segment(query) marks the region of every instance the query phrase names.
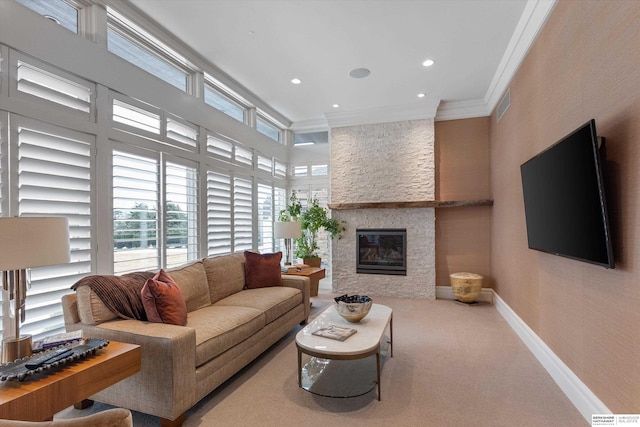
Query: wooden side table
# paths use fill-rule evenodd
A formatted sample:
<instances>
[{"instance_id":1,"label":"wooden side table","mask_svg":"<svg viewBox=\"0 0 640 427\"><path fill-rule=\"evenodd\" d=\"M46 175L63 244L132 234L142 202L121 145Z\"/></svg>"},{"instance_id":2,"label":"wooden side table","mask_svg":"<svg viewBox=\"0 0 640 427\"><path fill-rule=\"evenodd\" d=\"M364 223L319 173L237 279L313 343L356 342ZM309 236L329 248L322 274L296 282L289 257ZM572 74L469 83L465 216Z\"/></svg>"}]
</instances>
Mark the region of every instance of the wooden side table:
<instances>
[{"instance_id":1,"label":"wooden side table","mask_svg":"<svg viewBox=\"0 0 640 427\"><path fill-rule=\"evenodd\" d=\"M318 296L319 281L325 277L325 268L305 268L298 271L288 272L282 274L291 275L304 276L309 277L310 281L310 296Z\"/></svg>"},{"instance_id":2,"label":"wooden side table","mask_svg":"<svg viewBox=\"0 0 640 427\"><path fill-rule=\"evenodd\" d=\"M97 351L96 354L50 371L46 371L30 376L24 381L5 381L0 384L0 418L27 421L42 421L51 420L56 413L70 406L77 404L85 399L102 390L139 371L141 366L141 346L111 341L107 346Z\"/></svg>"}]
</instances>

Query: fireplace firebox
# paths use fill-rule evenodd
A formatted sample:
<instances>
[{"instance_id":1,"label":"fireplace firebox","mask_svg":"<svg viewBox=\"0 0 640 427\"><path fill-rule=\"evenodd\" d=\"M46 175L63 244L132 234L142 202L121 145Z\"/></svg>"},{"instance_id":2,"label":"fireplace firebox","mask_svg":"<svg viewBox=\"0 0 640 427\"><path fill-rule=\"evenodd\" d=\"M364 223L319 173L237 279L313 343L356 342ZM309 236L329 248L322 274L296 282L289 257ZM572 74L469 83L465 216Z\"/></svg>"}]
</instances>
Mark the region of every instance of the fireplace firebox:
<instances>
[{"instance_id":1,"label":"fireplace firebox","mask_svg":"<svg viewBox=\"0 0 640 427\"><path fill-rule=\"evenodd\" d=\"M374 274L406 275L406 229L356 229L356 273Z\"/></svg>"}]
</instances>

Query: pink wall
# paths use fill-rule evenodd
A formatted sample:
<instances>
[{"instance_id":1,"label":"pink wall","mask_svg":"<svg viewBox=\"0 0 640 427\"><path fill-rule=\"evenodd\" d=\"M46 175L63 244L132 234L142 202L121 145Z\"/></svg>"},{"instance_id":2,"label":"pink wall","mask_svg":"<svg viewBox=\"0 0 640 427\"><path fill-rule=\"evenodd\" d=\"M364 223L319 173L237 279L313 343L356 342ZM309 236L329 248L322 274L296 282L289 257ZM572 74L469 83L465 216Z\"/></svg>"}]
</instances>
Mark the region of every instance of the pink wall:
<instances>
[{"instance_id":1,"label":"pink wall","mask_svg":"<svg viewBox=\"0 0 640 427\"><path fill-rule=\"evenodd\" d=\"M640 403L640 183L640 1L560 0L510 85L511 106L499 122L492 115L490 125L491 186L493 195L491 246L491 268L495 289L500 296L604 403L613 413L640 413ZM607 138L606 179L617 268L612 270L530 250L527 246L519 165L591 118L595 118L598 134Z\"/></svg>"}]
</instances>

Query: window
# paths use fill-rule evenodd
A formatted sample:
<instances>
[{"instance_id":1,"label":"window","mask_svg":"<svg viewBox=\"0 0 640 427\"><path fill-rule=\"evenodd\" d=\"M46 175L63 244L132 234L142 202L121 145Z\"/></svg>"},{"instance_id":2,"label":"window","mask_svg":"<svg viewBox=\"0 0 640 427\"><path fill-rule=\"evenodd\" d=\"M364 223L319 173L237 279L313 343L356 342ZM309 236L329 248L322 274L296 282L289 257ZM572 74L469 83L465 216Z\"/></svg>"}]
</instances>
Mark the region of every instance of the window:
<instances>
[{"instance_id":1,"label":"window","mask_svg":"<svg viewBox=\"0 0 640 427\"><path fill-rule=\"evenodd\" d=\"M119 274L136 271L147 270L156 270L160 268L160 256L158 246L158 238L159 226L158 222L159 176L159 159L140 156L115 150L113 156L113 219L114 241L114 273Z\"/></svg>"},{"instance_id":2,"label":"window","mask_svg":"<svg viewBox=\"0 0 640 427\"><path fill-rule=\"evenodd\" d=\"M199 254L198 247L198 176L195 168L174 163L168 161L165 168L165 192L166 208L165 212L166 224L166 268L175 267L197 259Z\"/></svg>"},{"instance_id":3,"label":"window","mask_svg":"<svg viewBox=\"0 0 640 427\"><path fill-rule=\"evenodd\" d=\"M280 143L280 138L281 132L279 128L272 123L266 119L260 116L258 116L256 120L256 129L261 133L273 140Z\"/></svg>"},{"instance_id":4,"label":"window","mask_svg":"<svg viewBox=\"0 0 640 427\"><path fill-rule=\"evenodd\" d=\"M328 143L329 135L328 131L318 131L320 132L298 133L294 134L294 146L303 146L308 145Z\"/></svg>"},{"instance_id":5,"label":"window","mask_svg":"<svg viewBox=\"0 0 640 427\"><path fill-rule=\"evenodd\" d=\"M207 137L207 149L208 153L212 154L217 157L227 160L231 159L233 151L233 143L217 138L214 136L209 134Z\"/></svg>"},{"instance_id":6,"label":"window","mask_svg":"<svg viewBox=\"0 0 640 427\"><path fill-rule=\"evenodd\" d=\"M45 64L41 64L36 59L25 60L23 56L18 54L21 59L16 60L16 79L18 92L37 97L83 113L89 114L92 110L92 98L95 91L95 85L89 82Z\"/></svg>"},{"instance_id":7,"label":"window","mask_svg":"<svg viewBox=\"0 0 640 427\"><path fill-rule=\"evenodd\" d=\"M300 177L307 176L308 174L308 166L295 166L294 169L293 173L295 177Z\"/></svg>"},{"instance_id":8,"label":"window","mask_svg":"<svg viewBox=\"0 0 640 427\"><path fill-rule=\"evenodd\" d=\"M130 104L118 99L113 99L113 107L112 118L114 122L114 127L135 132L135 129L149 133L155 136L160 135L160 127L161 123L159 110L149 107L149 109L133 105L133 99Z\"/></svg>"},{"instance_id":9,"label":"window","mask_svg":"<svg viewBox=\"0 0 640 427\"><path fill-rule=\"evenodd\" d=\"M311 172L312 176L324 176L328 175L328 165L324 164L326 165L312 165L311 168Z\"/></svg>"},{"instance_id":10,"label":"window","mask_svg":"<svg viewBox=\"0 0 640 427\"><path fill-rule=\"evenodd\" d=\"M231 176L211 171L207 171L207 234L208 242L207 246L208 256L216 256L233 252L232 239L231 200Z\"/></svg>"},{"instance_id":11,"label":"window","mask_svg":"<svg viewBox=\"0 0 640 427\"><path fill-rule=\"evenodd\" d=\"M196 126L183 120L169 116L166 121L166 137L179 142L189 147L196 147L198 138L198 130Z\"/></svg>"},{"instance_id":12,"label":"window","mask_svg":"<svg viewBox=\"0 0 640 427\"><path fill-rule=\"evenodd\" d=\"M284 178L287 174L287 166L285 163L275 160L274 171L275 176Z\"/></svg>"},{"instance_id":13,"label":"window","mask_svg":"<svg viewBox=\"0 0 640 427\"><path fill-rule=\"evenodd\" d=\"M262 252L273 252L274 247L273 236L273 222L274 218L273 193L272 187L270 185L258 184L258 249Z\"/></svg>"},{"instance_id":14,"label":"window","mask_svg":"<svg viewBox=\"0 0 640 427\"><path fill-rule=\"evenodd\" d=\"M106 15L102 3L85 11L80 8L95 2L82 0L45 0L32 2L43 5L79 5L78 32L87 31L84 47L90 49L94 40L96 50L90 54L98 63L81 68L70 51L57 49L55 40L38 39L41 48L60 53L55 66L5 45L1 46L4 76L1 94L4 111L0 111L0 215L65 215L70 221L72 261L65 265L33 269L33 285L27 296L27 317L23 330L37 338L65 331L60 300L74 282L86 275L100 273L119 274L177 266L204 256L211 256L251 249L278 250L284 242L273 240L273 221L286 204L285 183L289 169L285 159L273 159L284 152L276 146L255 147L242 144L248 126L223 126L220 130L210 118L224 119L203 102L173 103L175 110L165 111L146 95L165 88L167 93L153 95L171 100L176 88L226 99L217 105L247 124L254 112L251 102L211 79L192 79L192 66L113 12L108 5ZM127 81L119 89L140 85L134 93L122 93L111 87L81 78L105 64L117 64L131 71L120 76ZM46 27L57 33L65 32L13 2L11 8L24 9L34 23L33 34ZM277 133L278 121L265 114L260 118ZM120 60L119 54L154 75L144 73ZM96 109L97 91L102 99L99 106L107 105L107 111ZM195 92L189 86L197 81L201 86ZM97 18L99 22L84 22L83 18ZM13 110L31 118L15 115Z\"/></svg>"},{"instance_id":15,"label":"window","mask_svg":"<svg viewBox=\"0 0 640 427\"><path fill-rule=\"evenodd\" d=\"M236 163L243 165L252 166L253 164L253 151L237 146L235 148L235 154L234 156Z\"/></svg>"},{"instance_id":16,"label":"window","mask_svg":"<svg viewBox=\"0 0 640 427\"><path fill-rule=\"evenodd\" d=\"M273 159L269 158L259 155L258 154L257 159L257 163L258 169L271 173L273 172Z\"/></svg>"},{"instance_id":17,"label":"window","mask_svg":"<svg viewBox=\"0 0 640 427\"><path fill-rule=\"evenodd\" d=\"M209 84L205 84L204 91L204 99L205 103L211 106L233 118L243 123L245 123L247 108L243 106L238 102L234 101L231 97L227 96Z\"/></svg>"},{"instance_id":18,"label":"window","mask_svg":"<svg viewBox=\"0 0 640 427\"><path fill-rule=\"evenodd\" d=\"M252 235L253 237L253 225L252 214L253 210L252 195L252 180L235 177L233 183L234 183L233 192L233 218L234 222L233 227L234 247L234 251L250 250L253 246Z\"/></svg>"},{"instance_id":19,"label":"window","mask_svg":"<svg viewBox=\"0 0 640 427\"><path fill-rule=\"evenodd\" d=\"M274 217L274 221L277 221L280 211L286 208L287 201L286 190L283 188L274 187L274 200L273 205ZM276 239L274 243L274 251L283 251L283 257L286 257L284 243L284 239Z\"/></svg>"},{"instance_id":20,"label":"window","mask_svg":"<svg viewBox=\"0 0 640 427\"><path fill-rule=\"evenodd\" d=\"M170 48L136 26L117 13L112 8L108 8L107 46L109 51L184 92L187 92L190 74L183 64L187 61Z\"/></svg>"},{"instance_id":21,"label":"window","mask_svg":"<svg viewBox=\"0 0 640 427\"><path fill-rule=\"evenodd\" d=\"M18 183L10 190L17 192L18 206L12 213L21 216L65 216L69 220L71 260L69 264L31 269L32 287L28 292L26 319L21 332L33 335L35 339L65 331L60 302L62 295L69 293L69 286L82 276L91 272L92 256L92 208L91 175L94 141L92 136L12 115L12 133L17 141L17 155L12 159L18 163L12 169L18 169Z\"/></svg>"},{"instance_id":22,"label":"window","mask_svg":"<svg viewBox=\"0 0 640 427\"><path fill-rule=\"evenodd\" d=\"M77 34L78 32L78 9L66 1L62 0L17 0L17 2L29 8L50 20Z\"/></svg>"}]
</instances>

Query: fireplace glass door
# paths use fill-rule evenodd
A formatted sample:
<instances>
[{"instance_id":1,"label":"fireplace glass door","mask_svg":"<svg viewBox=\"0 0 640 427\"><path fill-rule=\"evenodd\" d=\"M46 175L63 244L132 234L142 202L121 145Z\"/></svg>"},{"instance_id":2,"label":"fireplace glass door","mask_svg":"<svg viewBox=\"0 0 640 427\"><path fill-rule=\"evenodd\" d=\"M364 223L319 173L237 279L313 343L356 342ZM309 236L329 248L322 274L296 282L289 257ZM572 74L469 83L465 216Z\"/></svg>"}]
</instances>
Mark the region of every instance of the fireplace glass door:
<instances>
[{"instance_id":1,"label":"fireplace glass door","mask_svg":"<svg viewBox=\"0 0 640 427\"><path fill-rule=\"evenodd\" d=\"M357 273L376 274L406 275L406 229L356 229L357 238L356 249L357 254L356 267Z\"/></svg>"}]
</instances>

